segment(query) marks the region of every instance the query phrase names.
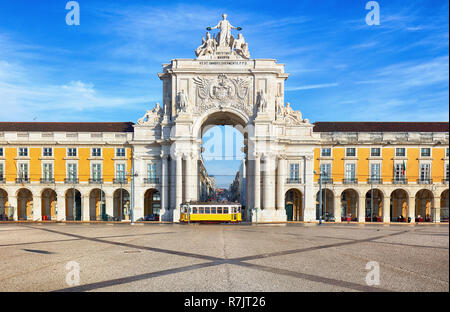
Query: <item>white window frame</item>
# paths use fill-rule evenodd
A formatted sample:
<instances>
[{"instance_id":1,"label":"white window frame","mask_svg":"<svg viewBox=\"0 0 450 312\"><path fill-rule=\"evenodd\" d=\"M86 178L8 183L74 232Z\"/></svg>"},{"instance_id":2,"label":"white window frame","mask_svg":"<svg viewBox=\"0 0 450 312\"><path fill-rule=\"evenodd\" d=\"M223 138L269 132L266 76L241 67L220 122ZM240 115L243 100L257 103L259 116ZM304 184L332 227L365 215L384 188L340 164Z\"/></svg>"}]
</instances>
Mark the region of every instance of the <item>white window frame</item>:
<instances>
[{"instance_id":1,"label":"white window frame","mask_svg":"<svg viewBox=\"0 0 450 312\"><path fill-rule=\"evenodd\" d=\"M92 180L99 181L101 181L103 178L103 167L101 162L92 162L90 165L91 174L90 175ZM99 172L98 171L94 171L94 166L99 166L100 168L99 173L100 171L100 175L99 176L97 175L96 177L95 173Z\"/></svg>"},{"instance_id":2,"label":"white window frame","mask_svg":"<svg viewBox=\"0 0 450 312\"><path fill-rule=\"evenodd\" d=\"M18 147L18 157L29 157L29 148L27 147ZM26 151L26 155L21 155L21 151L22 149Z\"/></svg>"},{"instance_id":3,"label":"white window frame","mask_svg":"<svg viewBox=\"0 0 450 312\"><path fill-rule=\"evenodd\" d=\"M5 157L4 150L4 148L2 147L0 147L0 157Z\"/></svg>"},{"instance_id":4,"label":"white window frame","mask_svg":"<svg viewBox=\"0 0 450 312\"><path fill-rule=\"evenodd\" d=\"M381 147L371 147L370 150L370 157L381 157L382 155L382 151ZM373 155L372 153L372 149L378 149L379 151L379 155Z\"/></svg>"},{"instance_id":5,"label":"white window frame","mask_svg":"<svg viewBox=\"0 0 450 312\"><path fill-rule=\"evenodd\" d=\"M355 147L346 147L345 150L345 156L348 157L357 157L357 148ZM348 155L348 149L354 149L354 153L355 151L354 155Z\"/></svg>"},{"instance_id":6,"label":"white window frame","mask_svg":"<svg viewBox=\"0 0 450 312\"><path fill-rule=\"evenodd\" d=\"M369 179L377 180L381 180L382 164L381 162L371 162L369 165ZM373 170L374 166L378 166L378 170L377 175L373 175Z\"/></svg>"},{"instance_id":7,"label":"white window frame","mask_svg":"<svg viewBox=\"0 0 450 312\"><path fill-rule=\"evenodd\" d=\"M17 163L17 178L23 178L23 175L21 175L22 171L21 172L22 166L26 166L26 176L27 180L30 180L30 167L29 162L22 162L24 161Z\"/></svg>"},{"instance_id":8,"label":"white window frame","mask_svg":"<svg viewBox=\"0 0 450 312\"><path fill-rule=\"evenodd\" d=\"M332 148L330 147L322 147L320 151L321 158L322 157L332 157ZM328 149L330 150L330 154L328 155L323 155L323 151L324 149Z\"/></svg>"},{"instance_id":9,"label":"white window frame","mask_svg":"<svg viewBox=\"0 0 450 312\"><path fill-rule=\"evenodd\" d=\"M71 165L75 165L75 173L76 173L74 177L73 178L76 181L78 178L78 163L76 162L68 162L66 166L66 176L67 180L72 181L72 176L71 172L72 173L70 169Z\"/></svg>"},{"instance_id":10,"label":"white window frame","mask_svg":"<svg viewBox=\"0 0 450 312\"><path fill-rule=\"evenodd\" d=\"M5 167L5 163L2 161L0 161L0 169L1 167L0 174L0 180L6 180Z\"/></svg>"},{"instance_id":11,"label":"white window frame","mask_svg":"<svg viewBox=\"0 0 450 312\"><path fill-rule=\"evenodd\" d=\"M78 148L76 147L68 147L67 150L67 157L78 157ZM75 155L70 155L70 150L74 150L75 151Z\"/></svg>"},{"instance_id":12,"label":"white window frame","mask_svg":"<svg viewBox=\"0 0 450 312\"><path fill-rule=\"evenodd\" d=\"M394 163L394 180L400 181L398 180L406 180L407 174L408 174L407 169L407 163L405 160L405 174L403 175L399 175L397 178L397 174L398 170L397 171L398 166L403 166L403 162L398 162Z\"/></svg>"},{"instance_id":13,"label":"white window frame","mask_svg":"<svg viewBox=\"0 0 450 312\"><path fill-rule=\"evenodd\" d=\"M126 180L127 176L127 172L126 163L121 162L117 162L116 164L115 162L115 178L121 180L119 179ZM123 166L123 175L119 176L118 166Z\"/></svg>"},{"instance_id":14,"label":"white window frame","mask_svg":"<svg viewBox=\"0 0 450 312\"><path fill-rule=\"evenodd\" d=\"M320 163L319 166L319 173L323 172L323 167L327 167L330 169L326 170L325 169L326 175L323 175L322 178L329 179L333 178L332 177L332 164L330 163Z\"/></svg>"},{"instance_id":15,"label":"white window frame","mask_svg":"<svg viewBox=\"0 0 450 312\"><path fill-rule=\"evenodd\" d=\"M395 150L395 157L407 157L407 148L405 147L396 147ZM403 149L404 151L404 155L397 155L397 150L400 150L398 149Z\"/></svg>"},{"instance_id":16,"label":"white window frame","mask_svg":"<svg viewBox=\"0 0 450 312\"><path fill-rule=\"evenodd\" d=\"M344 168L344 179L347 180L356 180L356 178L357 168L356 163L352 162L347 162L349 163L345 163ZM352 166L354 168L352 176L348 176L349 169L348 171L347 168L348 166Z\"/></svg>"},{"instance_id":17,"label":"white window frame","mask_svg":"<svg viewBox=\"0 0 450 312\"><path fill-rule=\"evenodd\" d=\"M54 153L53 155L53 147L43 147L42 150L42 157L53 157ZM52 152L49 153L52 155L45 155L45 150L48 149Z\"/></svg>"},{"instance_id":18,"label":"white window frame","mask_svg":"<svg viewBox=\"0 0 450 312\"><path fill-rule=\"evenodd\" d=\"M92 149L91 147L91 157L102 157L102 148L97 147L93 147ZM95 152L99 151L99 155L94 155L94 150Z\"/></svg>"},{"instance_id":19,"label":"white window frame","mask_svg":"<svg viewBox=\"0 0 450 312\"><path fill-rule=\"evenodd\" d=\"M53 179L54 177L54 166L53 162L48 162L48 161L46 162L42 162L41 169L41 175L42 179L49 180ZM51 167L51 174L50 176L46 176L46 172L45 167L47 166L50 165Z\"/></svg>"},{"instance_id":20,"label":"white window frame","mask_svg":"<svg viewBox=\"0 0 450 312\"><path fill-rule=\"evenodd\" d=\"M432 157L432 148L428 147L421 147L420 150L420 157L424 157L429 158L427 157ZM429 155L422 155L422 150L424 149L428 149L429 151Z\"/></svg>"},{"instance_id":21,"label":"white window frame","mask_svg":"<svg viewBox=\"0 0 450 312\"><path fill-rule=\"evenodd\" d=\"M126 148L120 147L118 148L116 148L116 155L114 156L119 157L126 157ZM122 155L118 155L118 151L121 150L125 151L124 152L124 154Z\"/></svg>"},{"instance_id":22,"label":"white window frame","mask_svg":"<svg viewBox=\"0 0 450 312\"><path fill-rule=\"evenodd\" d=\"M419 164L419 180L422 181L430 180L431 178L432 168L432 164L428 162L424 162ZM428 168L427 170L423 170L423 168ZM423 175L424 171L427 174Z\"/></svg>"}]
</instances>

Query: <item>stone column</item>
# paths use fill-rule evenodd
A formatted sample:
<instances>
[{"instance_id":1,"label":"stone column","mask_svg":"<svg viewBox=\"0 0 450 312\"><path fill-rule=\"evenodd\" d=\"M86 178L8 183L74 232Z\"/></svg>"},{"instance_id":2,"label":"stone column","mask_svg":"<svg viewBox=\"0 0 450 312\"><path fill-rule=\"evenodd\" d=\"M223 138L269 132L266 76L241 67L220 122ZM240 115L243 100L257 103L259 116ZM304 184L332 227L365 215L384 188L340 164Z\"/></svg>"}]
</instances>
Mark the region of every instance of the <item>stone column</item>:
<instances>
[{"instance_id":1,"label":"stone column","mask_svg":"<svg viewBox=\"0 0 450 312\"><path fill-rule=\"evenodd\" d=\"M436 223L440 223L441 204L441 198L439 197L434 197L434 209L432 209L432 221Z\"/></svg>"},{"instance_id":2,"label":"stone column","mask_svg":"<svg viewBox=\"0 0 450 312\"><path fill-rule=\"evenodd\" d=\"M257 153L255 156L254 165L254 208L259 209L261 208L261 203L260 184L260 157Z\"/></svg>"},{"instance_id":3,"label":"stone column","mask_svg":"<svg viewBox=\"0 0 450 312\"><path fill-rule=\"evenodd\" d=\"M182 165L183 159L181 154L180 154L176 156L176 200L174 209L173 214L173 222L179 222L180 214L180 206L182 202L183 182L183 177L182 172L183 174Z\"/></svg>"},{"instance_id":4,"label":"stone column","mask_svg":"<svg viewBox=\"0 0 450 312\"><path fill-rule=\"evenodd\" d=\"M34 196L33 194L33 208L32 212L33 216L33 221L41 221L42 219L42 215L41 204L42 204L41 200L41 196Z\"/></svg>"},{"instance_id":5,"label":"stone column","mask_svg":"<svg viewBox=\"0 0 450 312\"><path fill-rule=\"evenodd\" d=\"M305 188L304 195L305 199L304 212L304 221L316 221L316 192L314 189L314 184L313 163L314 159L313 156L305 156L304 159L305 164L304 168Z\"/></svg>"},{"instance_id":6,"label":"stone column","mask_svg":"<svg viewBox=\"0 0 450 312\"><path fill-rule=\"evenodd\" d=\"M416 202L415 197L409 197L408 208L408 217L411 218L411 223L415 223L415 219L416 213L415 215L416 206L415 208Z\"/></svg>"},{"instance_id":7,"label":"stone column","mask_svg":"<svg viewBox=\"0 0 450 312\"><path fill-rule=\"evenodd\" d=\"M335 222L340 222L342 221L341 216L342 218L341 199L341 194L336 194L334 197L334 209L333 213L334 213Z\"/></svg>"},{"instance_id":8,"label":"stone column","mask_svg":"<svg viewBox=\"0 0 450 312\"><path fill-rule=\"evenodd\" d=\"M383 222L386 223L390 223L390 198L389 196L385 196L383 199L383 214L382 212Z\"/></svg>"},{"instance_id":9,"label":"stone column","mask_svg":"<svg viewBox=\"0 0 450 312\"><path fill-rule=\"evenodd\" d=\"M170 187L169 209L173 210L176 206L176 159L172 156L169 163L170 168L169 179L169 189Z\"/></svg>"},{"instance_id":10,"label":"stone column","mask_svg":"<svg viewBox=\"0 0 450 312\"><path fill-rule=\"evenodd\" d=\"M90 208L90 199L89 195L86 195L82 197L82 205L81 212L82 210L81 216L81 220L84 221L89 221L90 219L90 214L89 216Z\"/></svg>"},{"instance_id":11,"label":"stone column","mask_svg":"<svg viewBox=\"0 0 450 312\"><path fill-rule=\"evenodd\" d=\"M358 208L357 206L358 212L358 222L365 222L365 196L360 195L358 201Z\"/></svg>"},{"instance_id":12,"label":"stone column","mask_svg":"<svg viewBox=\"0 0 450 312\"><path fill-rule=\"evenodd\" d=\"M277 179L277 190L276 194L277 204L277 209L280 210L285 209L285 199L284 192L285 172L286 162L285 157L281 156L278 158Z\"/></svg>"},{"instance_id":13,"label":"stone column","mask_svg":"<svg viewBox=\"0 0 450 312\"><path fill-rule=\"evenodd\" d=\"M17 197L13 195L9 195L8 193L8 202L9 206L13 207L13 220L17 221L18 219L18 211L19 207L18 206Z\"/></svg>"},{"instance_id":14,"label":"stone column","mask_svg":"<svg viewBox=\"0 0 450 312\"><path fill-rule=\"evenodd\" d=\"M57 193L56 204L57 218L56 216L57 221L65 221L66 219L66 215L65 198L64 193Z\"/></svg>"},{"instance_id":15,"label":"stone column","mask_svg":"<svg viewBox=\"0 0 450 312\"><path fill-rule=\"evenodd\" d=\"M168 155L162 155L161 166L161 205L160 216L161 218L166 215L168 208L169 193L168 190Z\"/></svg>"},{"instance_id":16,"label":"stone column","mask_svg":"<svg viewBox=\"0 0 450 312\"><path fill-rule=\"evenodd\" d=\"M273 191L271 194L271 177L272 173L271 166L271 161L270 156L266 155L265 154L263 158L264 162L264 169L263 190L263 208L266 209L271 209L271 195L273 195Z\"/></svg>"},{"instance_id":17,"label":"stone column","mask_svg":"<svg viewBox=\"0 0 450 312\"><path fill-rule=\"evenodd\" d=\"M107 215L108 216L113 217L114 215L114 199L113 195L110 195L105 193L105 212ZM121 209L121 207L119 207L117 208ZM119 205L120 206L120 202ZM135 204L136 206L136 203Z\"/></svg>"}]
</instances>

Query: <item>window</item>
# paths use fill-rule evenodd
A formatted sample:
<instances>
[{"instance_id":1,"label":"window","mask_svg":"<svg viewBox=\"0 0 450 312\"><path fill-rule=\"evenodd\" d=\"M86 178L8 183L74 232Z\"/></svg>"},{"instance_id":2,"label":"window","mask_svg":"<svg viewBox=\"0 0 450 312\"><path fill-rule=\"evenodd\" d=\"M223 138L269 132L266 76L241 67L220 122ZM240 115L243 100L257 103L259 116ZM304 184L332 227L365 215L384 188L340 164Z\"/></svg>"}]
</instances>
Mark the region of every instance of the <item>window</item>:
<instances>
[{"instance_id":1,"label":"window","mask_svg":"<svg viewBox=\"0 0 450 312\"><path fill-rule=\"evenodd\" d=\"M424 182L428 182L430 179L431 165L429 164L421 164L420 167L420 181Z\"/></svg>"},{"instance_id":2,"label":"window","mask_svg":"<svg viewBox=\"0 0 450 312\"><path fill-rule=\"evenodd\" d=\"M400 157L405 157L406 155L406 149L404 148L396 148L395 151L395 156Z\"/></svg>"},{"instance_id":3,"label":"window","mask_svg":"<svg viewBox=\"0 0 450 312\"><path fill-rule=\"evenodd\" d=\"M356 155L356 148L346 148L346 156L351 157L357 156Z\"/></svg>"},{"instance_id":4,"label":"window","mask_svg":"<svg viewBox=\"0 0 450 312\"><path fill-rule=\"evenodd\" d=\"M156 164L154 163L149 163L148 165L147 176L148 174L148 179L155 179L156 177Z\"/></svg>"},{"instance_id":5,"label":"window","mask_svg":"<svg viewBox=\"0 0 450 312\"><path fill-rule=\"evenodd\" d=\"M67 151L67 156L70 157L76 157L77 155L77 148L68 148Z\"/></svg>"},{"instance_id":6,"label":"window","mask_svg":"<svg viewBox=\"0 0 450 312\"><path fill-rule=\"evenodd\" d=\"M101 164L92 164L92 179L95 181L100 181L102 178Z\"/></svg>"},{"instance_id":7,"label":"window","mask_svg":"<svg viewBox=\"0 0 450 312\"><path fill-rule=\"evenodd\" d=\"M101 155L101 148L92 148L92 152L91 156L94 157L100 157Z\"/></svg>"},{"instance_id":8,"label":"window","mask_svg":"<svg viewBox=\"0 0 450 312\"><path fill-rule=\"evenodd\" d=\"M1 182L4 178L4 164L2 163L0 163L0 180Z\"/></svg>"},{"instance_id":9,"label":"window","mask_svg":"<svg viewBox=\"0 0 450 312\"><path fill-rule=\"evenodd\" d=\"M321 156L326 157L330 157L331 155L331 148L322 148L321 152Z\"/></svg>"},{"instance_id":10,"label":"window","mask_svg":"<svg viewBox=\"0 0 450 312\"><path fill-rule=\"evenodd\" d=\"M160 196L159 192L153 192L152 197L152 201L160 201Z\"/></svg>"},{"instance_id":11,"label":"window","mask_svg":"<svg viewBox=\"0 0 450 312\"><path fill-rule=\"evenodd\" d=\"M450 168L450 165L448 164L446 164L445 169L445 178L448 182L449 181L450 175L450 170L449 172Z\"/></svg>"},{"instance_id":12,"label":"window","mask_svg":"<svg viewBox=\"0 0 450 312\"><path fill-rule=\"evenodd\" d=\"M43 156L49 156L47 157L53 156L53 149L51 148L43 148Z\"/></svg>"},{"instance_id":13,"label":"window","mask_svg":"<svg viewBox=\"0 0 450 312\"><path fill-rule=\"evenodd\" d=\"M116 157L125 157L126 155L125 148L117 148L116 151Z\"/></svg>"},{"instance_id":14,"label":"window","mask_svg":"<svg viewBox=\"0 0 450 312\"><path fill-rule=\"evenodd\" d=\"M29 173L28 168L28 164L26 163L20 163L19 166L18 178L26 181L27 179L28 181Z\"/></svg>"},{"instance_id":15,"label":"window","mask_svg":"<svg viewBox=\"0 0 450 312\"><path fill-rule=\"evenodd\" d=\"M449 157L449 148L446 148L445 151L445 157ZM1 153L0 156L2 156ZM1 147L0 149L1 151Z\"/></svg>"},{"instance_id":16,"label":"window","mask_svg":"<svg viewBox=\"0 0 450 312\"><path fill-rule=\"evenodd\" d=\"M77 177L78 177L77 172L77 164L71 163L69 163L68 166L68 180L71 181L76 181Z\"/></svg>"},{"instance_id":17,"label":"window","mask_svg":"<svg viewBox=\"0 0 450 312\"><path fill-rule=\"evenodd\" d=\"M43 179L47 181L53 179L53 164L49 163L44 163L43 166Z\"/></svg>"},{"instance_id":18,"label":"window","mask_svg":"<svg viewBox=\"0 0 450 312\"><path fill-rule=\"evenodd\" d=\"M330 179L331 177L331 164L320 164L320 171L322 174L322 179Z\"/></svg>"},{"instance_id":19,"label":"window","mask_svg":"<svg viewBox=\"0 0 450 312\"><path fill-rule=\"evenodd\" d=\"M222 207L218 207L217 209L217 213L220 214L222 214Z\"/></svg>"},{"instance_id":20,"label":"window","mask_svg":"<svg viewBox=\"0 0 450 312\"><path fill-rule=\"evenodd\" d=\"M431 155L431 148L422 148L421 147L420 152L421 157L430 157Z\"/></svg>"},{"instance_id":21,"label":"window","mask_svg":"<svg viewBox=\"0 0 450 312\"><path fill-rule=\"evenodd\" d=\"M381 177L381 164L379 163L373 163L375 164L371 164L370 169L370 179L374 181L379 181Z\"/></svg>"},{"instance_id":22,"label":"window","mask_svg":"<svg viewBox=\"0 0 450 312\"><path fill-rule=\"evenodd\" d=\"M19 156L25 157L28 156L28 148L19 148Z\"/></svg>"},{"instance_id":23,"label":"window","mask_svg":"<svg viewBox=\"0 0 450 312\"><path fill-rule=\"evenodd\" d=\"M2 147L0 147L0 157L3 157L4 155L4 151Z\"/></svg>"},{"instance_id":24,"label":"window","mask_svg":"<svg viewBox=\"0 0 450 312\"><path fill-rule=\"evenodd\" d=\"M299 164L297 163L293 164L290 164L290 179L294 181L297 181L299 178Z\"/></svg>"},{"instance_id":25,"label":"window","mask_svg":"<svg viewBox=\"0 0 450 312\"><path fill-rule=\"evenodd\" d=\"M356 165L354 164L346 164L345 167L345 179L349 181L354 181L356 177Z\"/></svg>"},{"instance_id":26,"label":"window","mask_svg":"<svg viewBox=\"0 0 450 312\"><path fill-rule=\"evenodd\" d=\"M223 212L224 214L228 214L228 207L223 207Z\"/></svg>"},{"instance_id":27,"label":"window","mask_svg":"<svg viewBox=\"0 0 450 312\"><path fill-rule=\"evenodd\" d=\"M397 181L402 181L405 179L406 175L406 165L404 164L395 164L394 171L394 179Z\"/></svg>"},{"instance_id":28,"label":"window","mask_svg":"<svg viewBox=\"0 0 450 312\"><path fill-rule=\"evenodd\" d=\"M377 157L381 156L381 149L379 148L371 148L371 156L373 157Z\"/></svg>"},{"instance_id":29,"label":"window","mask_svg":"<svg viewBox=\"0 0 450 312\"><path fill-rule=\"evenodd\" d=\"M125 180L126 173L125 172L125 164L116 164L116 179L121 180Z\"/></svg>"}]
</instances>

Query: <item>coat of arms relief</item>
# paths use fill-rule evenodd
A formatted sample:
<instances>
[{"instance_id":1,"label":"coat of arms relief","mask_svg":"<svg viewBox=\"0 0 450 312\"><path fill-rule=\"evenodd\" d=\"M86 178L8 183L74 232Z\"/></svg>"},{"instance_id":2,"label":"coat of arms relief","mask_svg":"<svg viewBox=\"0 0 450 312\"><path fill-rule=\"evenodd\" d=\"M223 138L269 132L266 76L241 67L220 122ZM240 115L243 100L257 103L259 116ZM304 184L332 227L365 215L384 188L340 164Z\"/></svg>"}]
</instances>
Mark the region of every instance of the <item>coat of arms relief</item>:
<instances>
[{"instance_id":1,"label":"coat of arms relief","mask_svg":"<svg viewBox=\"0 0 450 312\"><path fill-rule=\"evenodd\" d=\"M251 82L249 78L235 77L229 77L224 74L220 74L216 78L202 77L197 77L193 79L196 86L196 105L194 106L193 113L200 114L212 108L234 108L244 112L248 115L252 115L253 111L252 105L249 102L249 95L251 92Z\"/></svg>"}]
</instances>

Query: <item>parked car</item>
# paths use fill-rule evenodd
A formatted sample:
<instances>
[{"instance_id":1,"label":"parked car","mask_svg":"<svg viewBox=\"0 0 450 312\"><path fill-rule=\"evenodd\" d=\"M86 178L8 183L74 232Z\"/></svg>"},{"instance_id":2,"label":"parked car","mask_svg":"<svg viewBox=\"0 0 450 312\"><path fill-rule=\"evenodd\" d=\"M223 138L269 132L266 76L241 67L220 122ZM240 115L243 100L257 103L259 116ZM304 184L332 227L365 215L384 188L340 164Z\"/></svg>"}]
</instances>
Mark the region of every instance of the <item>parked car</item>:
<instances>
[{"instance_id":1,"label":"parked car","mask_svg":"<svg viewBox=\"0 0 450 312\"><path fill-rule=\"evenodd\" d=\"M151 215L147 215L144 217L144 221L159 221L159 216L154 214L149 214Z\"/></svg>"}]
</instances>

